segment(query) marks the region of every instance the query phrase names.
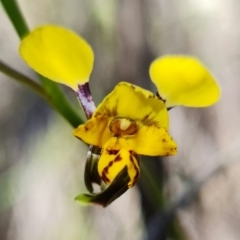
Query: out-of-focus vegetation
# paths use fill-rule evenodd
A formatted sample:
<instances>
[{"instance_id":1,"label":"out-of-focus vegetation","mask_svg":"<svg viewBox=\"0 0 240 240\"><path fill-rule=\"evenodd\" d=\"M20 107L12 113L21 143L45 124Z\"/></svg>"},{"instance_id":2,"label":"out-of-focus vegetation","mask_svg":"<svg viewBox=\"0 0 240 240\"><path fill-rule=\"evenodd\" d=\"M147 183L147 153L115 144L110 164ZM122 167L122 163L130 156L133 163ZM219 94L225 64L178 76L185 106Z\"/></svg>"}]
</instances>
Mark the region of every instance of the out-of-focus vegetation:
<instances>
[{"instance_id":1,"label":"out-of-focus vegetation","mask_svg":"<svg viewBox=\"0 0 240 240\"><path fill-rule=\"evenodd\" d=\"M111 240L122 239L162 239L169 219L175 218L175 225L171 225L172 239L180 239L180 235L172 234L180 228L181 238L193 240L203 239L212 240L239 239L240 197L239 179L240 133L240 63L239 59L240 49L239 13L240 7L238 0L223 1L193 0L118 0L92 0L88 1L80 0L37 0L33 1L19 0L19 4L27 23L31 28L48 23L58 24L72 29L89 41L95 51L95 67L90 81L91 89L96 105L120 81L125 80L146 88L155 91L149 79L148 70L150 62L156 57L165 54L187 54L196 56L210 68L222 87L222 96L219 104L207 109L195 109L177 108L170 111L171 134L177 142L179 151L178 155L159 160L153 159L142 159L152 176L159 181L159 192L163 192L167 201L163 201L161 196L157 198L150 185L146 185L145 177L149 174L143 170L139 185L130 190L106 209L96 206L82 208L74 202L74 197L80 192L85 191L83 176L87 147L71 135L72 129L66 121L35 94L0 72L0 239L13 240L42 239L46 240L77 239ZM37 81L37 77L18 56L19 39L1 4L0 6L0 60L22 73ZM75 107L83 115L73 94L68 88L62 88ZM164 215L161 208L170 209ZM185 200L173 205L183 196Z\"/></svg>"}]
</instances>

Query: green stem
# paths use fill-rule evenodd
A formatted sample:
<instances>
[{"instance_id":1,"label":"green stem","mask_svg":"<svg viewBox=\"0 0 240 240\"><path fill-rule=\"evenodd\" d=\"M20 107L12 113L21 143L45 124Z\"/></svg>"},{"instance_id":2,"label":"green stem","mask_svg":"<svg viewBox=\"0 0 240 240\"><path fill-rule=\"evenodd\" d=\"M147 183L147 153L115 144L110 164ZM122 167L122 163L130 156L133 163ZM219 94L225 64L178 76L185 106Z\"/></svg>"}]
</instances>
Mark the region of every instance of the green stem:
<instances>
[{"instance_id":1,"label":"green stem","mask_svg":"<svg viewBox=\"0 0 240 240\"><path fill-rule=\"evenodd\" d=\"M43 87L47 94L51 96L51 101L53 104L55 109L75 128L76 128L81 124L84 122L70 104L68 100L65 97L62 91L57 84L40 75L39 76L43 85Z\"/></svg>"},{"instance_id":2,"label":"green stem","mask_svg":"<svg viewBox=\"0 0 240 240\"><path fill-rule=\"evenodd\" d=\"M40 76L40 78L42 82L43 90L44 88L46 94L50 97L50 100L53 106L71 125L75 128L80 124L83 122L79 116L75 111L68 101L65 97L62 91L56 83L52 82L46 78L42 76ZM3 6L16 31L21 40L23 38L30 32L27 25L22 14L16 1L14 0L1 0Z\"/></svg>"},{"instance_id":3,"label":"green stem","mask_svg":"<svg viewBox=\"0 0 240 240\"><path fill-rule=\"evenodd\" d=\"M164 204L163 194L161 186L159 186L159 183L157 183L156 179L153 177L151 172L149 168L145 163L146 162L142 161L141 166L141 170L143 177L144 180L142 184L145 185L144 188L147 192L149 194L146 194L150 197L149 201L154 205L156 209L162 209L165 203ZM145 181L147 182L144 182Z\"/></svg>"},{"instance_id":4,"label":"green stem","mask_svg":"<svg viewBox=\"0 0 240 240\"><path fill-rule=\"evenodd\" d=\"M50 99L48 95L45 92L42 86L35 82L31 79L8 66L0 60L0 71L20 83L24 85L33 91L41 97L51 105Z\"/></svg>"},{"instance_id":5,"label":"green stem","mask_svg":"<svg viewBox=\"0 0 240 240\"><path fill-rule=\"evenodd\" d=\"M14 0L1 0L3 6L14 27L17 32L18 35L21 39L29 33L29 30L25 21L21 13L18 5L16 1Z\"/></svg>"}]
</instances>

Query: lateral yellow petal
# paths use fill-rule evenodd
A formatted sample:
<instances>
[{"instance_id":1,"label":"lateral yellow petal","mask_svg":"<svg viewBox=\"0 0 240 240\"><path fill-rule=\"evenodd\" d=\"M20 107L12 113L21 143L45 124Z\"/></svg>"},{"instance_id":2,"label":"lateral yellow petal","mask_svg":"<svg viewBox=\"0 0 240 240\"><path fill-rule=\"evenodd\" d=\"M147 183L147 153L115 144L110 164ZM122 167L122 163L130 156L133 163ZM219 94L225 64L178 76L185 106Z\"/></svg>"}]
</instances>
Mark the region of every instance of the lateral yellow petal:
<instances>
[{"instance_id":1,"label":"lateral yellow petal","mask_svg":"<svg viewBox=\"0 0 240 240\"><path fill-rule=\"evenodd\" d=\"M140 172L139 161L139 157L133 150L126 142L126 140L122 138L112 137L105 145L102 150L98 165L98 170L99 174L102 179L106 184L110 184L123 169L125 167L127 167L128 174L130 178L128 185L128 187L132 187L138 179Z\"/></svg>"},{"instance_id":2,"label":"lateral yellow petal","mask_svg":"<svg viewBox=\"0 0 240 240\"><path fill-rule=\"evenodd\" d=\"M94 56L93 52L89 44L82 38L72 31L59 26L50 25L46 25L36 29L23 39L20 45L19 50L21 56L30 67L32 68L38 73L52 80L66 85L77 91L77 85L86 83L89 79L93 66Z\"/></svg>"},{"instance_id":3,"label":"lateral yellow petal","mask_svg":"<svg viewBox=\"0 0 240 240\"><path fill-rule=\"evenodd\" d=\"M89 120L84 124L81 125L73 131L74 136L75 136L80 139L86 143L102 148L107 141L112 137L111 133L108 127L109 121L110 121L108 117L103 115L99 115L96 117L94 117Z\"/></svg>"},{"instance_id":4,"label":"lateral yellow petal","mask_svg":"<svg viewBox=\"0 0 240 240\"><path fill-rule=\"evenodd\" d=\"M126 118L143 123L145 125L154 125L163 127L168 128L168 113L166 108L163 102L155 95L149 91L146 90L134 85L124 82L118 84L111 93L107 96L104 99L95 111L94 116L102 115L106 115L112 117L119 117Z\"/></svg>"},{"instance_id":5,"label":"lateral yellow petal","mask_svg":"<svg viewBox=\"0 0 240 240\"><path fill-rule=\"evenodd\" d=\"M165 128L158 128L154 126L143 126L136 135L130 138L126 139L127 143L131 146L136 153L141 155L156 156L166 156L175 155L177 152L177 146Z\"/></svg>"},{"instance_id":6,"label":"lateral yellow petal","mask_svg":"<svg viewBox=\"0 0 240 240\"><path fill-rule=\"evenodd\" d=\"M176 56L166 56L158 58L154 61L152 63L150 67L150 75L151 79L156 86L160 95L166 102L166 107L171 107L179 105L190 107L206 107L211 105L217 102L220 96L220 90L218 85L215 80L210 73L203 64L193 57L183 56Z\"/></svg>"}]
</instances>

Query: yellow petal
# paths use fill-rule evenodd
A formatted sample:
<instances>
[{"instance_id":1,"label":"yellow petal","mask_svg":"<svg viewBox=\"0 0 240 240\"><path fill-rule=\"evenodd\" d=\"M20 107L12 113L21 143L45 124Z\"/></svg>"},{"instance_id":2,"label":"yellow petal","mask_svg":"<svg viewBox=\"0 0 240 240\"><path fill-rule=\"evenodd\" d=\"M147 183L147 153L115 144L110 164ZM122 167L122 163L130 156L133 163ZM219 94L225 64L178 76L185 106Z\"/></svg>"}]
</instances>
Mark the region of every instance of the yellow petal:
<instances>
[{"instance_id":1,"label":"yellow petal","mask_svg":"<svg viewBox=\"0 0 240 240\"><path fill-rule=\"evenodd\" d=\"M132 120L141 122L145 125L154 125L163 127L168 128L168 115L167 110L163 102L151 92L134 85L124 82L120 82L115 88L108 96L106 96L102 102L97 108L93 116L96 116L100 114L105 115L112 117L119 117L128 118Z\"/></svg>"},{"instance_id":2,"label":"yellow petal","mask_svg":"<svg viewBox=\"0 0 240 240\"><path fill-rule=\"evenodd\" d=\"M90 45L82 38L70 30L58 26L50 25L46 25L36 29L22 40L19 50L21 56L31 68L32 68L38 73L52 80L66 85L76 90L78 84L82 84L88 81L93 67L94 55Z\"/></svg>"},{"instance_id":3,"label":"yellow petal","mask_svg":"<svg viewBox=\"0 0 240 240\"><path fill-rule=\"evenodd\" d=\"M108 127L109 121L110 121L108 117L103 115L98 115L100 116L94 117L89 120L84 124L81 125L73 131L73 133L76 137L81 139L83 141L91 145L97 146L101 148L102 148L107 141L112 137L111 133Z\"/></svg>"},{"instance_id":4,"label":"yellow petal","mask_svg":"<svg viewBox=\"0 0 240 240\"><path fill-rule=\"evenodd\" d=\"M139 158L137 154L133 150L126 142L126 140L122 138L112 137L105 145L102 150L98 165L98 170L99 174L102 179L106 184L110 184L115 178L123 169L125 167L127 167L128 173L130 180L127 187L132 187L135 183L139 176L140 171L139 164Z\"/></svg>"},{"instance_id":5,"label":"yellow petal","mask_svg":"<svg viewBox=\"0 0 240 240\"><path fill-rule=\"evenodd\" d=\"M216 82L207 69L196 58L184 56L165 56L154 60L150 67L150 75L151 79L156 86L161 97L166 100L166 106L171 107L179 105L190 107L204 107L209 106L217 102L219 98L220 94L220 90Z\"/></svg>"},{"instance_id":6,"label":"yellow petal","mask_svg":"<svg viewBox=\"0 0 240 240\"><path fill-rule=\"evenodd\" d=\"M172 139L165 128L158 128L154 126L143 126L139 131L134 137L126 139L127 143L131 146L136 153L141 155L156 156L166 156L175 155L177 152L177 145Z\"/></svg>"}]
</instances>

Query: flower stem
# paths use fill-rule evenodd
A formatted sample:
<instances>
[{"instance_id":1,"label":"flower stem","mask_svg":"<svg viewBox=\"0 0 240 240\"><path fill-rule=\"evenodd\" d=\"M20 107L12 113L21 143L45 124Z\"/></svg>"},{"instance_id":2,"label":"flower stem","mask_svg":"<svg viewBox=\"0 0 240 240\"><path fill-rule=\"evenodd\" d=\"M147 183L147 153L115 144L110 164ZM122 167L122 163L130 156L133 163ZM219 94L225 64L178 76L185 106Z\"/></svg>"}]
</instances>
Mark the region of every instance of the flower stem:
<instances>
[{"instance_id":1,"label":"flower stem","mask_svg":"<svg viewBox=\"0 0 240 240\"><path fill-rule=\"evenodd\" d=\"M28 34L29 30L25 21L22 15L18 5L16 1L14 0L1 0L3 6L6 12L14 27L17 32L18 35L21 39Z\"/></svg>"},{"instance_id":2,"label":"flower stem","mask_svg":"<svg viewBox=\"0 0 240 240\"><path fill-rule=\"evenodd\" d=\"M51 105L51 102L49 97L46 93L41 85L35 82L31 79L23 74L22 74L15 70L10 67L4 63L0 60L0 71L18 82L19 82L27 87L33 91L41 97Z\"/></svg>"},{"instance_id":3,"label":"flower stem","mask_svg":"<svg viewBox=\"0 0 240 240\"><path fill-rule=\"evenodd\" d=\"M75 128L80 124L83 122L79 116L75 111L68 101L65 97L62 91L56 83L52 82L46 78L42 76L40 76L40 80L42 81L42 85L45 92L48 95L53 107L54 108ZM3 6L16 31L21 40L22 39L29 33L29 30L27 25L22 14L16 1L14 0L1 0Z\"/></svg>"},{"instance_id":4,"label":"flower stem","mask_svg":"<svg viewBox=\"0 0 240 240\"><path fill-rule=\"evenodd\" d=\"M53 105L53 106L69 123L75 128L77 128L81 123L82 125L83 121L78 114L74 109L70 103L66 98L64 95L64 94L57 84L40 75L39 76L42 82L42 85L47 94L51 97L51 101Z\"/></svg>"},{"instance_id":5,"label":"flower stem","mask_svg":"<svg viewBox=\"0 0 240 240\"><path fill-rule=\"evenodd\" d=\"M90 84L86 83L82 85L78 85L78 89L76 93L77 98L83 109L88 120L89 119L92 117L92 116L96 108L96 107L93 100L90 90L89 85Z\"/></svg>"}]
</instances>

